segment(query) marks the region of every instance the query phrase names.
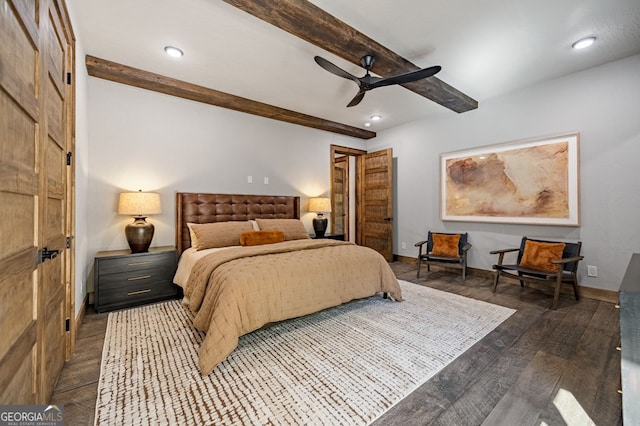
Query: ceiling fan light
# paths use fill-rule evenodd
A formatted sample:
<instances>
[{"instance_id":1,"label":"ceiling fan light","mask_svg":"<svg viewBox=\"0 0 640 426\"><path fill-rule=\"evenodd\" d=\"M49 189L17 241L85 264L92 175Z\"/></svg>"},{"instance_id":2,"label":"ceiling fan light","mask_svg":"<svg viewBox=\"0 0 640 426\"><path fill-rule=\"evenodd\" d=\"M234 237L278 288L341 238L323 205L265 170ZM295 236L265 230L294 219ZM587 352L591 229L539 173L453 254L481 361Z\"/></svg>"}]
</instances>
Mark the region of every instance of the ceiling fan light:
<instances>
[{"instance_id":1,"label":"ceiling fan light","mask_svg":"<svg viewBox=\"0 0 640 426\"><path fill-rule=\"evenodd\" d=\"M373 115L369 118L373 121L378 121L383 117L380 115L376 114L374 115Z\"/></svg>"},{"instance_id":2,"label":"ceiling fan light","mask_svg":"<svg viewBox=\"0 0 640 426\"><path fill-rule=\"evenodd\" d=\"M371 127L371 123L369 122L365 122L364 125L364 127Z\"/></svg>"},{"instance_id":3,"label":"ceiling fan light","mask_svg":"<svg viewBox=\"0 0 640 426\"><path fill-rule=\"evenodd\" d=\"M572 44L572 48L577 49L577 50L586 48L590 46L595 42L596 38L596 37L591 36L593 37L588 37L581 39L577 41Z\"/></svg>"},{"instance_id":4,"label":"ceiling fan light","mask_svg":"<svg viewBox=\"0 0 640 426\"><path fill-rule=\"evenodd\" d=\"M184 52L180 49L172 46L166 46L164 49L165 53L172 57L178 58L183 56Z\"/></svg>"}]
</instances>

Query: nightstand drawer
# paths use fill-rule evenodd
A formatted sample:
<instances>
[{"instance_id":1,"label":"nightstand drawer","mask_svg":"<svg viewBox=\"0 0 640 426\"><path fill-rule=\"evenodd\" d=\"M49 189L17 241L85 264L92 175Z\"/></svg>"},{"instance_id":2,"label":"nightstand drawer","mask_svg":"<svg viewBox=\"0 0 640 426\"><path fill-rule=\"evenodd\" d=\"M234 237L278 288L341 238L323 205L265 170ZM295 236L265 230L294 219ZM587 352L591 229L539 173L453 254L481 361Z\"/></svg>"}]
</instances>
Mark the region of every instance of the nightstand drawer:
<instances>
[{"instance_id":1,"label":"nightstand drawer","mask_svg":"<svg viewBox=\"0 0 640 426\"><path fill-rule=\"evenodd\" d=\"M130 271L133 273L140 270L150 269L168 265L174 263L175 253L171 252L165 253L151 254L144 256L117 257L101 259L99 263L99 273L102 275L115 273L119 273L125 271Z\"/></svg>"},{"instance_id":2,"label":"nightstand drawer","mask_svg":"<svg viewBox=\"0 0 640 426\"><path fill-rule=\"evenodd\" d=\"M100 304L105 306L108 305L114 305L131 306L141 301L154 300L158 300L167 297L175 296L176 289L173 283L169 282L159 283L146 282L132 285L122 286L117 287L106 290L101 289L100 296Z\"/></svg>"},{"instance_id":3,"label":"nightstand drawer","mask_svg":"<svg viewBox=\"0 0 640 426\"><path fill-rule=\"evenodd\" d=\"M336 240L345 241L345 235L343 234L331 234L327 233L320 237L312 234L309 236L313 239L323 239L321 238L328 239L332 239Z\"/></svg>"},{"instance_id":4,"label":"nightstand drawer","mask_svg":"<svg viewBox=\"0 0 640 426\"><path fill-rule=\"evenodd\" d=\"M140 283L152 285L156 283L171 282L173 277L174 269L169 264L151 269L145 269L133 271L129 271L104 275L100 276L100 291L118 287L135 285L136 283Z\"/></svg>"}]
</instances>

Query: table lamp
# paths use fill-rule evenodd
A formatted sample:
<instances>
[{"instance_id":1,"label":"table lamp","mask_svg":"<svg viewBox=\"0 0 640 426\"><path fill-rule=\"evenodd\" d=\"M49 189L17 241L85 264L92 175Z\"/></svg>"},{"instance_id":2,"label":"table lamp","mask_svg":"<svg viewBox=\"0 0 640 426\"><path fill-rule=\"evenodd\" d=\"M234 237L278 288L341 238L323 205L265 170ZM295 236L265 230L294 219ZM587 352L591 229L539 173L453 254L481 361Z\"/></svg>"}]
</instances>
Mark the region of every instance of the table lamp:
<instances>
[{"instance_id":1,"label":"table lamp","mask_svg":"<svg viewBox=\"0 0 640 426\"><path fill-rule=\"evenodd\" d=\"M120 193L118 209L118 214L133 216L135 220L125 227L125 235L132 253L136 253L147 252L152 240L154 233L154 225L145 221L147 216L161 213L160 197L158 193L144 192L140 191L138 192L130 192Z\"/></svg>"},{"instance_id":2,"label":"table lamp","mask_svg":"<svg viewBox=\"0 0 640 426\"><path fill-rule=\"evenodd\" d=\"M331 202L329 198L315 197L317 198L310 198L309 202L309 206L308 210L311 212L316 212L317 216L312 222L316 237L320 238L324 237L327 226L328 220L324 215L324 213L331 212Z\"/></svg>"}]
</instances>

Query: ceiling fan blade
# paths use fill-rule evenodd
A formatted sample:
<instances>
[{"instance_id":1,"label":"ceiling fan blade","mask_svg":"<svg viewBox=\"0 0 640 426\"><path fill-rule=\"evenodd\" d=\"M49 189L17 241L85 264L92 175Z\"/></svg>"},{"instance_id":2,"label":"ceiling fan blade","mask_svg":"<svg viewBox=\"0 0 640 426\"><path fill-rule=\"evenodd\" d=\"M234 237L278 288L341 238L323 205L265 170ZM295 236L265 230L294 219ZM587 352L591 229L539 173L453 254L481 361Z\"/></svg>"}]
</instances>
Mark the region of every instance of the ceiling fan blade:
<instances>
[{"instance_id":1,"label":"ceiling fan blade","mask_svg":"<svg viewBox=\"0 0 640 426\"><path fill-rule=\"evenodd\" d=\"M357 94L351 101L347 106L348 107L356 106L357 105L361 102L364 97L366 91L362 90L360 90Z\"/></svg>"},{"instance_id":2,"label":"ceiling fan blade","mask_svg":"<svg viewBox=\"0 0 640 426\"><path fill-rule=\"evenodd\" d=\"M327 71L342 78L349 79L355 82L360 86L360 82L359 78L343 70L327 60L319 56L315 56L314 59L317 64Z\"/></svg>"},{"instance_id":3,"label":"ceiling fan blade","mask_svg":"<svg viewBox=\"0 0 640 426\"><path fill-rule=\"evenodd\" d=\"M396 84L403 84L419 80L433 76L441 70L441 66L434 66L430 67L411 72L390 77L381 79L371 84L371 89L381 87Z\"/></svg>"}]
</instances>

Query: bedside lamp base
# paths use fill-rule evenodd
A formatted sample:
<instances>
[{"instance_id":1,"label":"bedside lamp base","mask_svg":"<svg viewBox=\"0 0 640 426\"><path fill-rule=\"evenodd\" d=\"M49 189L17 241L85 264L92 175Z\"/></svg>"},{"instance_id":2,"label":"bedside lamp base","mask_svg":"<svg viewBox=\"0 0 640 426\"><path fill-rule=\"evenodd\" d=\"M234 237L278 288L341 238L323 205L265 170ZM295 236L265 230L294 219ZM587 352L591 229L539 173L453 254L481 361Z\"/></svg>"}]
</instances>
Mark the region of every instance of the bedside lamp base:
<instances>
[{"instance_id":1,"label":"bedside lamp base","mask_svg":"<svg viewBox=\"0 0 640 426\"><path fill-rule=\"evenodd\" d=\"M321 238L324 237L327 228L328 220L327 218L320 214L318 214L318 217L313 219L312 221L315 234L317 238Z\"/></svg>"},{"instance_id":2,"label":"bedside lamp base","mask_svg":"<svg viewBox=\"0 0 640 426\"><path fill-rule=\"evenodd\" d=\"M138 253L147 252L151 243L154 233L154 225L145 221L146 217L135 217L135 221L125 227L125 235L132 253Z\"/></svg>"}]
</instances>

